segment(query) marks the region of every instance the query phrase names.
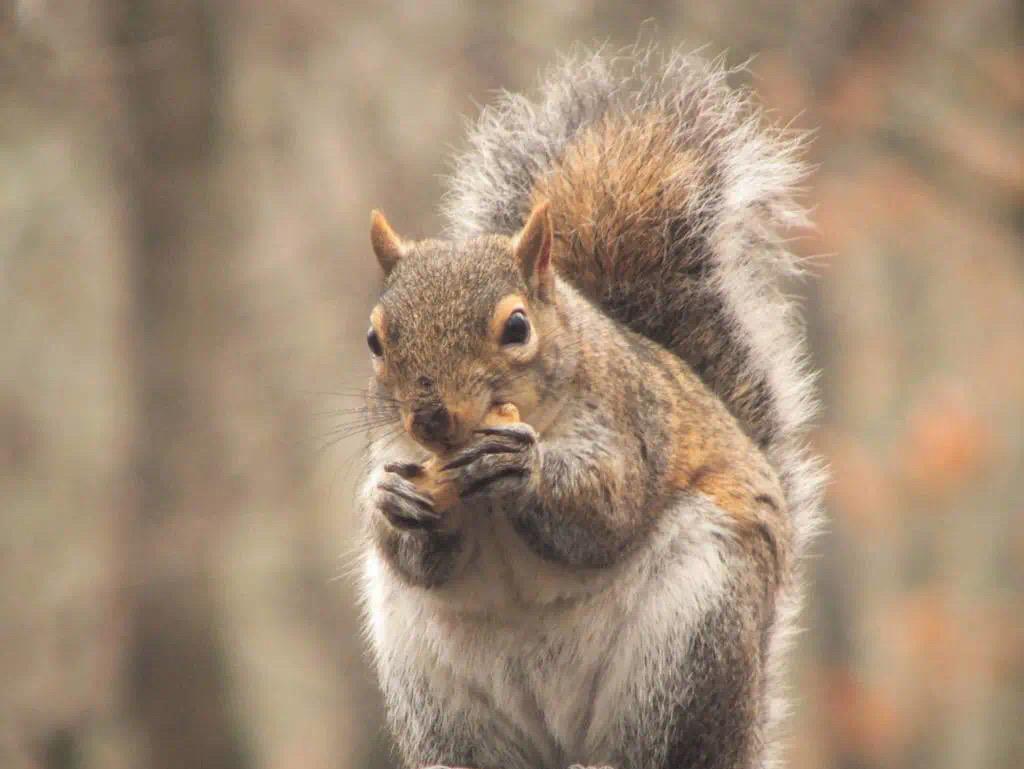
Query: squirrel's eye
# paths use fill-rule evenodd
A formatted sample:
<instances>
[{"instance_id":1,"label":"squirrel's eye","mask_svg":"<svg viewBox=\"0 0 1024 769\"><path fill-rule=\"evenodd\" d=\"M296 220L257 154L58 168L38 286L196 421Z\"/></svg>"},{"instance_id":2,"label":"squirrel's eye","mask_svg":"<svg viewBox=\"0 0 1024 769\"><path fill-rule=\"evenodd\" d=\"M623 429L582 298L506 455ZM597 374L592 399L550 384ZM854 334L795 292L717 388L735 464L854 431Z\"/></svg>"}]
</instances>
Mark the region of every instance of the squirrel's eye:
<instances>
[{"instance_id":1,"label":"squirrel's eye","mask_svg":"<svg viewBox=\"0 0 1024 769\"><path fill-rule=\"evenodd\" d=\"M377 333L375 329L371 328L367 334L367 343L370 350L374 356L379 357L383 355L383 349Z\"/></svg>"},{"instance_id":2,"label":"squirrel's eye","mask_svg":"<svg viewBox=\"0 0 1024 769\"><path fill-rule=\"evenodd\" d=\"M516 310L507 318L502 334L501 341L501 345L518 344L524 343L528 339L530 331L530 324L528 319L522 310Z\"/></svg>"}]
</instances>

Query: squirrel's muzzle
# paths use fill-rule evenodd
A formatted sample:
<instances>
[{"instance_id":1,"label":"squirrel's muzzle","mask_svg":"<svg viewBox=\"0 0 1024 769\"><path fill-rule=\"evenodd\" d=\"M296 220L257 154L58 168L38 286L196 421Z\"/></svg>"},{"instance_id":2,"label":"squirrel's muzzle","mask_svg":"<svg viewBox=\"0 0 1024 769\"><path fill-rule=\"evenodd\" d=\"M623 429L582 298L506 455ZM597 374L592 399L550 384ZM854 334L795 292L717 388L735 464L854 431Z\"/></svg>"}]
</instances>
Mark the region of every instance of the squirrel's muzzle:
<instances>
[{"instance_id":1,"label":"squirrel's muzzle","mask_svg":"<svg viewBox=\"0 0 1024 769\"><path fill-rule=\"evenodd\" d=\"M425 444L443 446L449 444L455 428L455 419L443 404L432 404L425 406L419 407L414 410L408 423L408 430L417 440Z\"/></svg>"}]
</instances>

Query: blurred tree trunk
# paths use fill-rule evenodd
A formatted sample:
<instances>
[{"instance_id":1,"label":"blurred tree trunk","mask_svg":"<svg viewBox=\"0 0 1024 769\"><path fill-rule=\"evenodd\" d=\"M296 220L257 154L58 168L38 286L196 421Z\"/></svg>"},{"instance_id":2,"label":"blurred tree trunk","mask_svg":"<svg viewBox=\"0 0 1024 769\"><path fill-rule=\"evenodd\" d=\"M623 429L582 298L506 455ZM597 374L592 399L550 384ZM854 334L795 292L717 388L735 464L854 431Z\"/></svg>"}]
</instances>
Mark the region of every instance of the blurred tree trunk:
<instances>
[{"instance_id":1,"label":"blurred tree trunk","mask_svg":"<svg viewBox=\"0 0 1024 769\"><path fill-rule=\"evenodd\" d=\"M136 375L135 502L125 526L125 581L128 634L123 673L127 704L141 731L149 765L161 769L198 768L234 769L248 766L229 694L223 642L218 637L219 610L215 586L218 545L230 506L231 482L223 437L225 410L218 408L218 362L224 360L230 309L227 281L231 250L225 247L225 218L217 185L219 41L217 20L206 3L187 0L124 0L110 5L125 134L117 145L130 240Z\"/></svg>"}]
</instances>

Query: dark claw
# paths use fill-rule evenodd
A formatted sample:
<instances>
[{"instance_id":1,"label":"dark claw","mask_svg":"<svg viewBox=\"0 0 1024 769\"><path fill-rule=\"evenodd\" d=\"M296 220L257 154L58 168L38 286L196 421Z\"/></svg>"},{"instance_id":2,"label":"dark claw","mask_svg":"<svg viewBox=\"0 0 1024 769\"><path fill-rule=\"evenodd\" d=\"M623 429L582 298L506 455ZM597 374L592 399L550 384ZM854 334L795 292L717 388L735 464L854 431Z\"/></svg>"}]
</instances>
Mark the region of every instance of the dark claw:
<instances>
[{"instance_id":1,"label":"dark claw","mask_svg":"<svg viewBox=\"0 0 1024 769\"><path fill-rule=\"evenodd\" d=\"M503 469L490 476L475 480L462 491L460 496L464 498L480 492L493 483L506 478L515 477L524 477L527 473L526 469L515 467Z\"/></svg>"},{"instance_id":2,"label":"dark claw","mask_svg":"<svg viewBox=\"0 0 1024 769\"><path fill-rule=\"evenodd\" d=\"M393 527L403 530L425 530L435 528L443 517L434 508L434 504L429 495L422 494L410 481L402 477L402 472L418 474L422 471L419 465L408 463L397 463L387 466L388 471L395 474L386 477L377 485L380 493L379 509Z\"/></svg>"},{"instance_id":3,"label":"dark claw","mask_svg":"<svg viewBox=\"0 0 1024 769\"><path fill-rule=\"evenodd\" d=\"M416 463L409 462L407 463L389 463L384 466L384 470L390 473L394 473L406 479L411 479L419 476L423 471L423 466Z\"/></svg>"},{"instance_id":4,"label":"dark claw","mask_svg":"<svg viewBox=\"0 0 1024 769\"><path fill-rule=\"evenodd\" d=\"M497 442L489 442L477 445L467 450L441 467L441 469L445 471L462 467L469 464L482 456L490 454L512 453L516 453L519 449Z\"/></svg>"},{"instance_id":5,"label":"dark claw","mask_svg":"<svg viewBox=\"0 0 1024 769\"><path fill-rule=\"evenodd\" d=\"M434 509L432 500L425 496L413 491L404 488L399 485L389 481L382 481L379 485L380 488L422 508L427 515L438 518L440 517Z\"/></svg>"},{"instance_id":6,"label":"dark claw","mask_svg":"<svg viewBox=\"0 0 1024 769\"><path fill-rule=\"evenodd\" d=\"M415 516L408 515L396 501L389 499L384 499L380 505L380 509L391 525L398 529L405 530L423 530L433 528L436 522L435 518L427 515Z\"/></svg>"}]
</instances>

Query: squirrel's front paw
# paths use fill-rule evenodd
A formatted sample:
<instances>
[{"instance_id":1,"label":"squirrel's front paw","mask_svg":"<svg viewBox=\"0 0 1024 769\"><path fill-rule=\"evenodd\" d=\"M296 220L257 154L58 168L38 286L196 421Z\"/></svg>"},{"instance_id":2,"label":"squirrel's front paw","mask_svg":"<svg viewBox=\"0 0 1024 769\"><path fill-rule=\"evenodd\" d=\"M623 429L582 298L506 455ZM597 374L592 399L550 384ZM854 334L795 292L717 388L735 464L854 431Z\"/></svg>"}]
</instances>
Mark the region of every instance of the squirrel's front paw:
<instances>
[{"instance_id":1,"label":"squirrel's front paw","mask_svg":"<svg viewBox=\"0 0 1024 769\"><path fill-rule=\"evenodd\" d=\"M414 463L394 463L385 466L385 475L376 488L376 506L394 527L404 530L426 530L435 528L440 522L442 516L435 508L435 504L431 495L419 488L411 481L423 472L422 466Z\"/></svg>"},{"instance_id":2,"label":"squirrel's front paw","mask_svg":"<svg viewBox=\"0 0 1024 769\"><path fill-rule=\"evenodd\" d=\"M487 427L476 431L481 439L453 455L441 468L447 480L455 486L461 499L480 493L514 493L530 481L537 468L539 457L536 432L529 425L520 422L498 427Z\"/></svg>"}]
</instances>

